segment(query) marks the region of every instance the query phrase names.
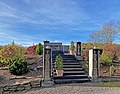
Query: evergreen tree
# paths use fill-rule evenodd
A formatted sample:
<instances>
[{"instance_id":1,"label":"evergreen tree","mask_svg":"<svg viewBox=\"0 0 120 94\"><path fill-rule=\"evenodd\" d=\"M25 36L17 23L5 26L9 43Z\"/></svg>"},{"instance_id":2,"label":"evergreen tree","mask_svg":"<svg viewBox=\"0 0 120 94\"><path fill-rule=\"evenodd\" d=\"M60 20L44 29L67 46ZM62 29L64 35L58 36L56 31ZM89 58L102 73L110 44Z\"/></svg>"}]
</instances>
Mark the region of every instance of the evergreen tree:
<instances>
[{"instance_id":1,"label":"evergreen tree","mask_svg":"<svg viewBox=\"0 0 120 94\"><path fill-rule=\"evenodd\" d=\"M73 56L75 47L74 44L74 43L75 42L71 41L70 48L70 52Z\"/></svg>"},{"instance_id":2,"label":"evergreen tree","mask_svg":"<svg viewBox=\"0 0 120 94\"><path fill-rule=\"evenodd\" d=\"M14 46L15 44L13 39L12 45Z\"/></svg>"},{"instance_id":3,"label":"evergreen tree","mask_svg":"<svg viewBox=\"0 0 120 94\"><path fill-rule=\"evenodd\" d=\"M39 43L36 48L36 53L40 55L43 53L43 45L40 43Z\"/></svg>"}]
</instances>

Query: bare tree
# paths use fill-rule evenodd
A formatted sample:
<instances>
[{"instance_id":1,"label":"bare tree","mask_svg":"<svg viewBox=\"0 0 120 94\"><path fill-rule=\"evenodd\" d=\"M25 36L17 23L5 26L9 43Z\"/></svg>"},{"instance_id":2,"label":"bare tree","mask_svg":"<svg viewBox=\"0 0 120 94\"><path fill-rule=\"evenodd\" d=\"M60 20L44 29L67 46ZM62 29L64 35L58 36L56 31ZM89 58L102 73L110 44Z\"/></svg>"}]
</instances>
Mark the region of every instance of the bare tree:
<instances>
[{"instance_id":1,"label":"bare tree","mask_svg":"<svg viewBox=\"0 0 120 94\"><path fill-rule=\"evenodd\" d=\"M90 40L91 42L104 43L113 43L115 41L116 37L116 36L118 33L115 27L115 24L109 23L105 24L104 27L103 25L101 29L97 31L92 33L90 36Z\"/></svg>"},{"instance_id":2,"label":"bare tree","mask_svg":"<svg viewBox=\"0 0 120 94\"><path fill-rule=\"evenodd\" d=\"M120 39L120 22L117 22L116 26L117 34L118 32L117 36L118 42Z\"/></svg>"}]
</instances>

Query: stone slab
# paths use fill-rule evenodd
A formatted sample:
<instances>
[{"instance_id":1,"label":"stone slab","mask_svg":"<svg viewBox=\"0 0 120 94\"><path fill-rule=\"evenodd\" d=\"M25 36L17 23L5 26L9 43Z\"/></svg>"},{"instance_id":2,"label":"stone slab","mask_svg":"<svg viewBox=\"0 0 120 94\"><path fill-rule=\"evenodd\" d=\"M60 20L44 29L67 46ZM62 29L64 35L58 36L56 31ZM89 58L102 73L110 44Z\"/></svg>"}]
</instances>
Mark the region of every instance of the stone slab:
<instances>
[{"instance_id":1,"label":"stone slab","mask_svg":"<svg viewBox=\"0 0 120 94\"><path fill-rule=\"evenodd\" d=\"M44 81L41 83L42 87L49 87L54 85L55 83L52 81Z\"/></svg>"},{"instance_id":2,"label":"stone slab","mask_svg":"<svg viewBox=\"0 0 120 94\"><path fill-rule=\"evenodd\" d=\"M30 84L26 84L25 86L24 84L25 90L28 90L32 88Z\"/></svg>"},{"instance_id":3,"label":"stone slab","mask_svg":"<svg viewBox=\"0 0 120 94\"><path fill-rule=\"evenodd\" d=\"M21 91L25 89L23 85L21 85L16 88L18 89L16 90Z\"/></svg>"}]
</instances>

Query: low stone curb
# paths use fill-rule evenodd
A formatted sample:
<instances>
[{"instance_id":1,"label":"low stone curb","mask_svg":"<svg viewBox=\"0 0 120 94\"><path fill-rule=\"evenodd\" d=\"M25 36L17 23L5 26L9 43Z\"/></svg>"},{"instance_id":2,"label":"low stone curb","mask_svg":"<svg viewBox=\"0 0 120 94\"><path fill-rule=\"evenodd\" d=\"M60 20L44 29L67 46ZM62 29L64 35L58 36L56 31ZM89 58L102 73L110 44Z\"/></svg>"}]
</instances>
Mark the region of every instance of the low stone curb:
<instances>
[{"instance_id":1,"label":"low stone curb","mask_svg":"<svg viewBox=\"0 0 120 94\"><path fill-rule=\"evenodd\" d=\"M32 79L32 77L20 76L14 76L16 77L12 77L8 78L11 80L16 79ZM38 76L35 78L42 78L42 76Z\"/></svg>"},{"instance_id":2,"label":"low stone curb","mask_svg":"<svg viewBox=\"0 0 120 94\"><path fill-rule=\"evenodd\" d=\"M8 67L0 67L0 70L8 70L10 68Z\"/></svg>"},{"instance_id":3,"label":"low stone curb","mask_svg":"<svg viewBox=\"0 0 120 94\"><path fill-rule=\"evenodd\" d=\"M0 87L0 94L9 94L9 93L18 91L29 90L32 88L39 88L43 86L41 84L42 80L40 79L32 81L28 82L24 82L26 83L12 85Z\"/></svg>"},{"instance_id":4,"label":"low stone curb","mask_svg":"<svg viewBox=\"0 0 120 94\"><path fill-rule=\"evenodd\" d=\"M115 77L100 77L100 81L103 82L111 82L120 81L120 76L119 78Z\"/></svg>"}]
</instances>

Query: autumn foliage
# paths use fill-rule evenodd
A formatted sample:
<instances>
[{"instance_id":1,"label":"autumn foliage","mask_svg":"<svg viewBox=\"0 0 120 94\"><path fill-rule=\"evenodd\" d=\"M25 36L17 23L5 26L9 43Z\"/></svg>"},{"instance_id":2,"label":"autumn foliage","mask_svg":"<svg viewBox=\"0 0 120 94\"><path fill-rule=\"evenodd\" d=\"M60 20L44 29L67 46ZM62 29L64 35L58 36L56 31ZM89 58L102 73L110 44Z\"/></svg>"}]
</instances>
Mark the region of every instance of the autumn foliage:
<instances>
[{"instance_id":1,"label":"autumn foliage","mask_svg":"<svg viewBox=\"0 0 120 94\"><path fill-rule=\"evenodd\" d=\"M27 48L27 54L36 54L36 46L31 46Z\"/></svg>"},{"instance_id":2,"label":"autumn foliage","mask_svg":"<svg viewBox=\"0 0 120 94\"><path fill-rule=\"evenodd\" d=\"M103 49L105 52L109 52L111 54L112 60L117 60L117 59L120 55L120 45L118 44L114 44L108 43L104 45Z\"/></svg>"},{"instance_id":3,"label":"autumn foliage","mask_svg":"<svg viewBox=\"0 0 120 94\"><path fill-rule=\"evenodd\" d=\"M20 60L24 60L25 56L25 48L20 45L7 45L2 47L1 46L0 53L0 63L4 65L10 65L14 63L16 61Z\"/></svg>"},{"instance_id":4,"label":"autumn foliage","mask_svg":"<svg viewBox=\"0 0 120 94\"><path fill-rule=\"evenodd\" d=\"M87 43L82 43L82 51L84 60L87 61L89 60L89 50L93 48L94 48L94 44L93 44L89 42Z\"/></svg>"},{"instance_id":5,"label":"autumn foliage","mask_svg":"<svg viewBox=\"0 0 120 94\"><path fill-rule=\"evenodd\" d=\"M83 43L82 46L83 56L84 60L88 61L89 59L89 50L94 48L95 47L99 49L103 49L103 54L102 55L104 56L101 56L103 61L107 60L108 61L110 61L113 60L111 61L116 60L120 60L120 45L119 44L105 43ZM109 56L111 60L108 60L108 59Z\"/></svg>"}]
</instances>

